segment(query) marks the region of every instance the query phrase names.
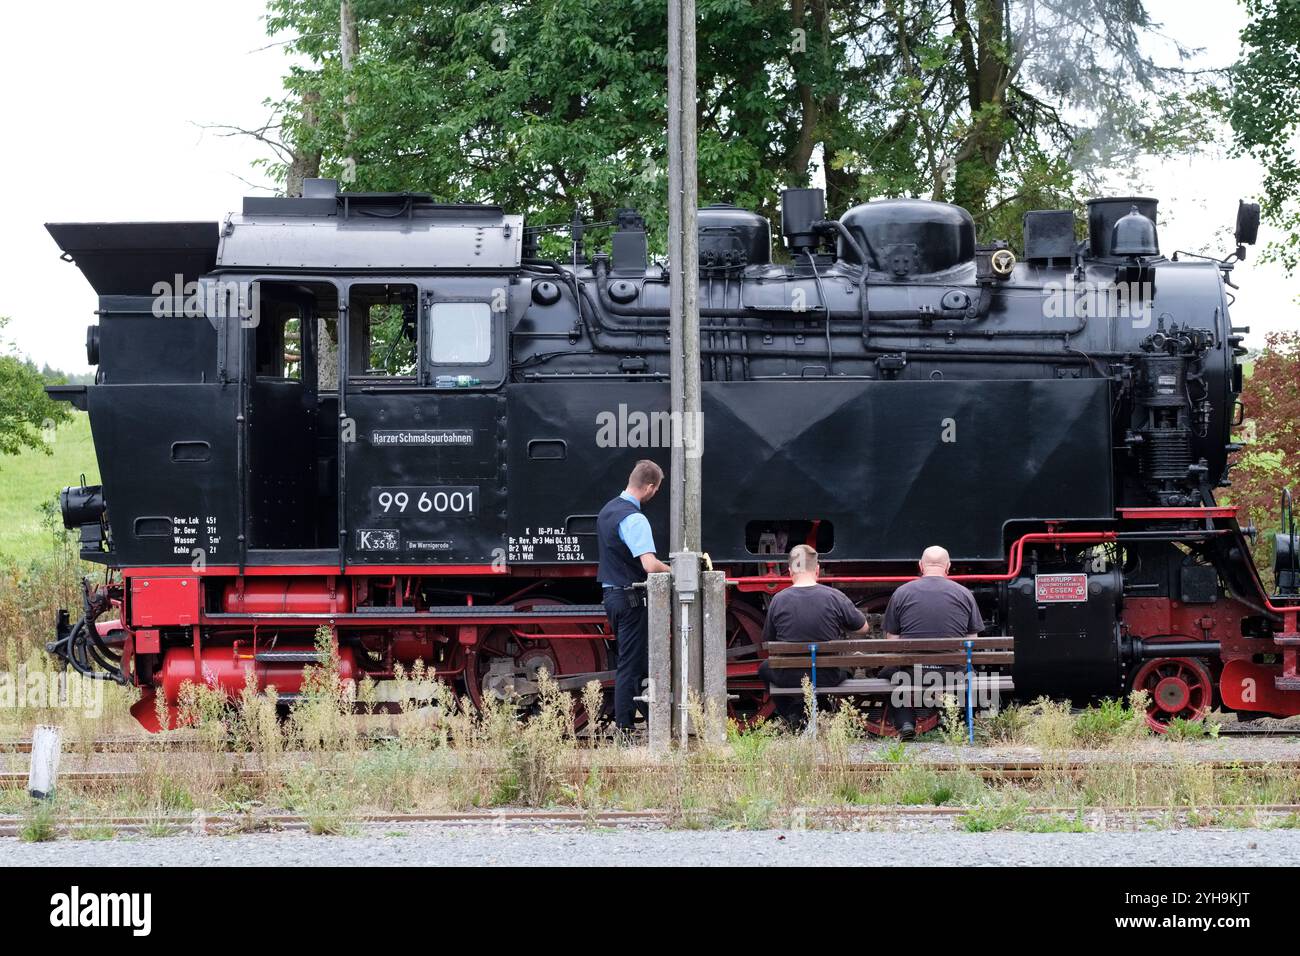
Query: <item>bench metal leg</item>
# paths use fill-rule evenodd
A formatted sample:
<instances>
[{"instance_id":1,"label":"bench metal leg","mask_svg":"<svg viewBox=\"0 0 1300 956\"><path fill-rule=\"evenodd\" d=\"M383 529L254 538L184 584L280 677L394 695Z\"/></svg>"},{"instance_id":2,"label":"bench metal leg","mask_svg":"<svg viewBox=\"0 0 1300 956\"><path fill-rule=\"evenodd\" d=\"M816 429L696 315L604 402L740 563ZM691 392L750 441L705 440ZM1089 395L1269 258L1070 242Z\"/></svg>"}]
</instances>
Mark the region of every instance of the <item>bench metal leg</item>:
<instances>
[{"instance_id":1,"label":"bench metal leg","mask_svg":"<svg viewBox=\"0 0 1300 956\"><path fill-rule=\"evenodd\" d=\"M817 734L818 712L817 655L817 647L815 643L810 645L811 657L811 672L810 681L812 693L809 720L809 729L814 740Z\"/></svg>"},{"instance_id":2,"label":"bench metal leg","mask_svg":"<svg viewBox=\"0 0 1300 956\"><path fill-rule=\"evenodd\" d=\"M966 685L965 689L966 703L966 716L968 731L968 741L972 746L974 742L973 713L973 696L974 676L972 655L973 651L973 644L972 640L966 640L964 644L966 652Z\"/></svg>"}]
</instances>

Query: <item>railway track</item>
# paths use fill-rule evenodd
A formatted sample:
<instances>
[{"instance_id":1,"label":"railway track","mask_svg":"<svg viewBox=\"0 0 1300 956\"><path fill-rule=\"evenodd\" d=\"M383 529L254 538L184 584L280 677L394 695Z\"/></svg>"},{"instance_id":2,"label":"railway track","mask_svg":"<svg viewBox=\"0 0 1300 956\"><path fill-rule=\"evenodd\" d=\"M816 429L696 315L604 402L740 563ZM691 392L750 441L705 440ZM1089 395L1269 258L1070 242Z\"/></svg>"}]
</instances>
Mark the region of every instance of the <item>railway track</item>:
<instances>
[{"instance_id":1,"label":"railway track","mask_svg":"<svg viewBox=\"0 0 1300 956\"><path fill-rule=\"evenodd\" d=\"M195 736L169 737L122 737L97 738L88 742L68 741L65 745L65 752L123 753L155 752L184 752L210 750L210 746ZM1219 724L1218 735L1228 737L1259 737L1300 738L1300 726L1259 725L1247 722ZM32 745L30 739L18 740L0 740L0 753L30 754ZM388 736L375 736L368 741L375 746L398 739Z\"/></svg>"},{"instance_id":2,"label":"railway track","mask_svg":"<svg viewBox=\"0 0 1300 956\"><path fill-rule=\"evenodd\" d=\"M1227 723L1219 725L1219 736L1264 737L1300 737L1300 726L1257 725L1250 722L1243 723Z\"/></svg>"},{"instance_id":3,"label":"railway track","mask_svg":"<svg viewBox=\"0 0 1300 956\"><path fill-rule=\"evenodd\" d=\"M1110 759L1079 761L1005 760L942 761L921 759L903 762L864 761L841 764L819 763L808 768L816 775L875 779L907 769L919 769L939 774L972 773L989 782L1022 782L1053 776L1080 777L1112 766L1134 774L1191 765L1213 773L1300 773L1300 759L1219 759L1192 761L1158 760L1131 761ZM603 765L580 764L559 769L558 775L579 784L595 773L603 779L685 773L698 777L737 776L754 772L753 768L731 764L692 764L686 769L677 764ZM148 780L148 772L131 769L82 769L61 770L58 779L60 787L93 788L123 787ZM255 781L268 779L272 772L260 767L226 767L213 770L221 778ZM26 771L0 772L0 789L26 787L28 777ZM464 772L490 776L506 773L509 768L490 766L466 767ZM287 759L307 755L283 754Z\"/></svg>"},{"instance_id":4,"label":"railway track","mask_svg":"<svg viewBox=\"0 0 1300 956\"><path fill-rule=\"evenodd\" d=\"M457 812L359 814L331 822L331 831L354 830L360 835L378 828L421 826L490 828L496 830L525 829L582 829L687 828L718 823L717 817L705 811L635 810L602 810L575 808ZM59 835L77 837L93 830L100 839L108 829L113 835L143 833L157 836L189 834L199 836L241 833L312 831L314 820L304 815L280 813L250 814L214 814L198 811L188 814L66 817L56 822ZM1019 808L1016 820L1054 818L1075 821L1090 830L1135 827L1154 821L1167 825L1206 825L1205 814L1249 814L1257 824L1300 817L1300 804L1242 805L1196 807L1138 806L1119 808L1093 808L1030 806ZM975 809L968 806L883 806L797 807L784 814L784 830L836 828L893 827L940 822L957 824ZM25 824L21 817L0 816L0 838L18 836Z\"/></svg>"}]
</instances>

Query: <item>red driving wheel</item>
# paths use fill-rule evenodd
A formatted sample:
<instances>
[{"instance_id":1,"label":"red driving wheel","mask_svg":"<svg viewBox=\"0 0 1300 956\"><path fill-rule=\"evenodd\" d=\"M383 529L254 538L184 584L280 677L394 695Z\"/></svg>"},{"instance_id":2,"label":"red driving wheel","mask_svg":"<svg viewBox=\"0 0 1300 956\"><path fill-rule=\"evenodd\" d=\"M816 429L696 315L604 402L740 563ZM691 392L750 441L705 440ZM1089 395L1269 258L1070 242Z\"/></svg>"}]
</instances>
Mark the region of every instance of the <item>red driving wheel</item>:
<instances>
[{"instance_id":1,"label":"red driving wheel","mask_svg":"<svg viewBox=\"0 0 1300 956\"><path fill-rule=\"evenodd\" d=\"M893 723L893 716L892 711L885 709L882 713L879 709L873 708L866 717L864 723L868 732L874 736L898 736L898 730ZM942 716L936 711L927 711L917 715L915 723L915 732L918 736L933 730L939 725Z\"/></svg>"},{"instance_id":2,"label":"red driving wheel","mask_svg":"<svg viewBox=\"0 0 1300 956\"><path fill-rule=\"evenodd\" d=\"M1145 690L1149 696L1146 718L1149 726L1160 734L1166 732L1170 722L1177 718L1194 721L1202 719L1213 704L1213 683L1209 670L1201 661L1191 658L1157 658L1144 663L1134 675L1132 690Z\"/></svg>"},{"instance_id":3,"label":"red driving wheel","mask_svg":"<svg viewBox=\"0 0 1300 956\"><path fill-rule=\"evenodd\" d=\"M725 618L727 663L740 663L759 660L762 656L763 613L749 604L734 599L728 601ZM765 684L760 678L736 678L729 682L728 692L734 693L736 699L728 702L728 715L741 724L753 723L770 717L774 711L774 704Z\"/></svg>"},{"instance_id":4,"label":"red driving wheel","mask_svg":"<svg viewBox=\"0 0 1300 956\"><path fill-rule=\"evenodd\" d=\"M612 656L607 652L604 634L598 626L589 624L542 623L522 626L516 630L505 626L488 627L480 633L477 645L465 648L466 660L464 678L467 691L476 706L481 706L485 694L502 692L516 680L533 681L542 669L555 679L602 672L613 667ZM539 597L521 599L514 604L515 610L524 611L537 607L568 603L550 598ZM580 690L575 690L575 728L580 729L586 725L588 716L582 703ZM588 633L592 634L592 640L568 637L548 638L548 634ZM524 706L532 706L536 701L525 693L520 699ZM613 681L602 681L611 687Z\"/></svg>"}]
</instances>

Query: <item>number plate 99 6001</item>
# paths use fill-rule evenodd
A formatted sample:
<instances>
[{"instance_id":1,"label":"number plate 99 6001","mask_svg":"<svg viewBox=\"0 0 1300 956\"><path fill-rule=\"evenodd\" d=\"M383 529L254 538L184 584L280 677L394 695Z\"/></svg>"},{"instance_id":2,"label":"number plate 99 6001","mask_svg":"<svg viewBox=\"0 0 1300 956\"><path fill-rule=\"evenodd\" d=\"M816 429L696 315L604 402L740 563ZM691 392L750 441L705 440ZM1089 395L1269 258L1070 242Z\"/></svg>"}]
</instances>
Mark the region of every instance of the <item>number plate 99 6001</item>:
<instances>
[{"instance_id":1,"label":"number plate 99 6001","mask_svg":"<svg viewBox=\"0 0 1300 956\"><path fill-rule=\"evenodd\" d=\"M371 489L371 511L375 516L435 515L447 517L476 515L480 488L476 486L406 486L402 487L375 487Z\"/></svg>"}]
</instances>

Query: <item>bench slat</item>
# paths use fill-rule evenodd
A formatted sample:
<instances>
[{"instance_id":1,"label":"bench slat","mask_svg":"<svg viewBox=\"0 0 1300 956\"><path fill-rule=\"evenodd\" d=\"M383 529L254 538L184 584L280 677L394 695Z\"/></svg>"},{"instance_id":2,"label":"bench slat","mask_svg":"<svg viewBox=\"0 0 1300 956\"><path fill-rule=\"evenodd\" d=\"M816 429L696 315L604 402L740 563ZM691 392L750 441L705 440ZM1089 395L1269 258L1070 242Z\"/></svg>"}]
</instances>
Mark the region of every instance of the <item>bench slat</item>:
<instances>
[{"instance_id":1,"label":"bench slat","mask_svg":"<svg viewBox=\"0 0 1300 956\"><path fill-rule=\"evenodd\" d=\"M942 653L919 656L907 654L860 654L818 653L816 664L820 667L878 667L948 665L966 665L966 655ZM773 656L768 659L769 666L775 669L809 669L812 665L812 657L806 654L801 656ZM1015 655L1009 651L985 651L972 654L972 663L978 666L1014 663Z\"/></svg>"},{"instance_id":2,"label":"bench slat","mask_svg":"<svg viewBox=\"0 0 1300 956\"><path fill-rule=\"evenodd\" d=\"M845 639L826 642L815 642L820 650L832 645L837 652L873 651L878 650L891 653L920 652L964 651L964 638L899 638L894 640L886 639ZM770 641L764 644L770 655L793 654L804 654L811 642ZM973 650L984 650L1008 648L1014 647L1014 638L1009 635L972 638Z\"/></svg>"},{"instance_id":3,"label":"bench slat","mask_svg":"<svg viewBox=\"0 0 1300 956\"><path fill-rule=\"evenodd\" d=\"M818 686L817 694L879 694L892 692L895 688L888 679L876 678L847 680L837 685L826 687ZM1014 690L1014 684L1010 675L977 675L973 685L976 690L986 688L1009 692ZM782 687L770 687L770 693L774 695L802 695L803 691L801 687L786 688ZM965 681L960 679L951 687L959 693L964 693ZM913 689L918 693L929 689L917 684Z\"/></svg>"}]
</instances>

